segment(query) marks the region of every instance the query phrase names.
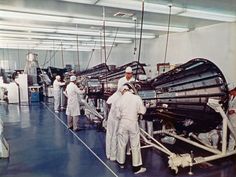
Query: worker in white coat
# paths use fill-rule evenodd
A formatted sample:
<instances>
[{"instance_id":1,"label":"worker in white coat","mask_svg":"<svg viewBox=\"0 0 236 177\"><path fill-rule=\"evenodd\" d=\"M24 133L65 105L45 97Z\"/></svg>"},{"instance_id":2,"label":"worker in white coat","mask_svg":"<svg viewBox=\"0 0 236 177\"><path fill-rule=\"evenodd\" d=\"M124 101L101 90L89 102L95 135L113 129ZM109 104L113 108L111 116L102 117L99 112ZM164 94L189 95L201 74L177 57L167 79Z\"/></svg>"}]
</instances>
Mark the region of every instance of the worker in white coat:
<instances>
[{"instance_id":1,"label":"worker in white coat","mask_svg":"<svg viewBox=\"0 0 236 177\"><path fill-rule=\"evenodd\" d=\"M134 79L133 74L132 68L128 66L125 70L125 76L119 79L118 81L117 92L125 83L134 82L135 81L135 77Z\"/></svg>"},{"instance_id":2,"label":"worker in white coat","mask_svg":"<svg viewBox=\"0 0 236 177\"><path fill-rule=\"evenodd\" d=\"M58 75L57 75L53 83L53 87L54 101L54 110L57 114L59 112L61 104L61 88L64 84L65 86L65 83L60 81L61 79L62 78Z\"/></svg>"},{"instance_id":3,"label":"worker in white coat","mask_svg":"<svg viewBox=\"0 0 236 177\"><path fill-rule=\"evenodd\" d=\"M119 79L118 82L117 88L117 92L119 92L119 91L124 84L129 83L135 82L135 78L133 76L133 71L131 67L129 65L127 68L126 66L125 72L125 76ZM125 154L130 155L130 146L128 142L127 149L127 153Z\"/></svg>"},{"instance_id":4,"label":"worker in white coat","mask_svg":"<svg viewBox=\"0 0 236 177\"><path fill-rule=\"evenodd\" d=\"M72 130L77 131L79 130L78 125L78 120L80 113L80 100L79 95L85 91L80 89L79 89L75 83L76 81L76 76L71 76L70 79L70 83L68 84L64 93L66 95L67 99L67 106L66 110L67 120L67 124L69 129L74 129Z\"/></svg>"},{"instance_id":5,"label":"worker in white coat","mask_svg":"<svg viewBox=\"0 0 236 177\"><path fill-rule=\"evenodd\" d=\"M106 137L106 155L107 159L111 159L109 160L114 161L116 160L117 148L117 132L119 121L116 116L116 106L117 102L121 96L121 92L119 90L112 95L110 96L106 102L109 106L110 104L110 110L108 116L107 122Z\"/></svg>"},{"instance_id":6,"label":"worker in white coat","mask_svg":"<svg viewBox=\"0 0 236 177\"><path fill-rule=\"evenodd\" d=\"M133 170L135 174L141 173L147 171L145 170L147 169L142 167L142 161L140 145L140 131L138 121L139 114L143 115L146 111L146 109L141 98L137 95L135 95L132 93L127 85L124 85L121 90L122 94L120 98L117 103L117 118L120 118L117 137L117 161L120 165L121 168L124 168L124 165L126 157L126 147L129 140L131 148L132 156L132 162Z\"/></svg>"},{"instance_id":7,"label":"worker in white coat","mask_svg":"<svg viewBox=\"0 0 236 177\"><path fill-rule=\"evenodd\" d=\"M232 125L235 132L236 132L236 87L235 87L229 91L230 98L229 103L228 113L228 117ZM235 140L233 136L234 135L230 135L228 147L228 150L231 151L235 149Z\"/></svg>"}]
</instances>

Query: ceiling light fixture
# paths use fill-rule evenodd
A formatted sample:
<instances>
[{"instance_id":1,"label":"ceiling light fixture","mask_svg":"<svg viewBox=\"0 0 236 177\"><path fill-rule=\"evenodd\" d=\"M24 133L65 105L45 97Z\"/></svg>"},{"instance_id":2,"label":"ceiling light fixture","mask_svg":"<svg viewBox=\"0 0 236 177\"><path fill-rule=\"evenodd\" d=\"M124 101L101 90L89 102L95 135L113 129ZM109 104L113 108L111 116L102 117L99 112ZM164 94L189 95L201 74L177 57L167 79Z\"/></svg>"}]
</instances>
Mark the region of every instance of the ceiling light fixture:
<instances>
[{"instance_id":1,"label":"ceiling light fixture","mask_svg":"<svg viewBox=\"0 0 236 177\"><path fill-rule=\"evenodd\" d=\"M44 21L55 22L60 22L80 24L87 25L92 25L103 26L103 22L102 20L94 19L89 19L74 17L57 16L42 14L37 14L20 12L6 11L0 10L0 14L1 18L6 18L28 20ZM134 28L134 24L133 21L128 22L112 21L107 20L106 22L106 26L111 27L131 28ZM150 25L146 24L145 25L143 29L147 29L151 28ZM159 27L162 28L162 26L154 25L151 26L156 26L155 30L158 30ZM179 32L177 29L176 31L172 31L175 32Z\"/></svg>"},{"instance_id":2,"label":"ceiling light fixture","mask_svg":"<svg viewBox=\"0 0 236 177\"><path fill-rule=\"evenodd\" d=\"M53 33L68 34L77 35L96 36L100 36L100 32L99 30L95 30L87 29L83 28L79 30L75 30L74 28L58 27L41 26L35 25L29 26L8 24L1 24L0 22L0 29L2 30L6 30L25 31L38 32L42 34L43 33ZM134 38L134 34L129 32L124 32L120 31L117 35L116 37L125 38ZM157 36L155 34L151 33L144 33L143 36L144 39L153 39ZM111 31L107 31L106 34L107 37L115 37L115 33L114 33Z\"/></svg>"},{"instance_id":3,"label":"ceiling light fixture","mask_svg":"<svg viewBox=\"0 0 236 177\"><path fill-rule=\"evenodd\" d=\"M159 26L147 24L143 24L143 28L150 30L166 31L168 31L168 27L166 26ZM169 30L171 32L185 32L189 31L189 28L179 27L175 27L171 26ZM138 28L140 29L141 28L139 24L137 27Z\"/></svg>"},{"instance_id":4,"label":"ceiling light fixture","mask_svg":"<svg viewBox=\"0 0 236 177\"><path fill-rule=\"evenodd\" d=\"M220 21L231 22L235 22L236 20L236 16L223 14L224 13L216 13L205 11L190 9L185 9L183 12L178 14L178 15L188 17L198 18L200 19L213 20Z\"/></svg>"},{"instance_id":5,"label":"ceiling light fixture","mask_svg":"<svg viewBox=\"0 0 236 177\"><path fill-rule=\"evenodd\" d=\"M37 46L23 45L25 46L21 45L1 45L0 43L0 48L5 49L16 49L31 50L58 50L61 48L59 47L51 46L41 47ZM98 50L102 48L98 47L85 47L83 46L78 48L80 49L78 50L83 51L92 51L94 49ZM77 51L77 50L76 46L75 48L71 47L65 48L63 45L63 50L66 51Z\"/></svg>"},{"instance_id":6,"label":"ceiling light fixture","mask_svg":"<svg viewBox=\"0 0 236 177\"><path fill-rule=\"evenodd\" d=\"M28 39L34 39L51 40L55 40L62 41L60 40L70 41L74 41L78 40L73 36L69 35L49 34L35 33L19 32L15 32L15 31L10 32L2 31L0 30L1 31L0 35L1 37L10 38ZM100 37L95 37L79 36L79 41L87 41L91 42L96 41L101 41ZM132 40L127 38L116 38L115 43L132 43ZM110 42L114 42L114 38L108 37L107 36L107 41Z\"/></svg>"},{"instance_id":7,"label":"ceiling light fixture","mask_svg":"<svg viewBox=\"0 0 236 177\"><path fill-rule=\"evenodd\" d=\"M56 22L60 22L69 23L72 19L73 18L61 16L48 15L46 14L29 13L14 11L10 11L0 10L0 14L1 18L10 18L15 19L32 20L43 21Z\"/></svg>"}]
</instances>

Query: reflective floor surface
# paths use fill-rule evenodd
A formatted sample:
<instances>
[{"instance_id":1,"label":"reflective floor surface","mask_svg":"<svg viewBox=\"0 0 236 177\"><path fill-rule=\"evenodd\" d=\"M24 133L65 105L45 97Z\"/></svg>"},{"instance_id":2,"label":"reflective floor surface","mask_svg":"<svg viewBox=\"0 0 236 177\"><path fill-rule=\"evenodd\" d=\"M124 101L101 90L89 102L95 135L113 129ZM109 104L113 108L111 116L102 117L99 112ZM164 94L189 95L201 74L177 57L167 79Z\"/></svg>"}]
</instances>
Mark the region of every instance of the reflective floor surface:
<instances>
[{"instance_id":1,"label":"reflective floor surface","mask_svg":"<svg viewBox=\"0 0 236 177\"><path fill-rule=\"evenodd\" d=\"M10 145L10 159L0 159L0 177L118 177L132 177L136 176L151 177L170 177L174 176L185 177L189 176L188 174L189 168L181 169L177 175L173 175L172 171L169 170L166 156L156 150L148 149L142 150L143 162L148 171L138 175L133 175L131 168L131 160L129 156L126 165L124 169L120 169L117 164L106 159L105 154L105 133L98 130L92 126L84 130L75 133L67 128L65 124L66 116L64 112L56 114L52 111L53 103L40 103L34 103L30 105L14 105L0 104L0 117L4 123L4 135ZM236 159L231 157L208 165L199 165L193 167L193 177L236 177ZM83 123L84 116L79 120Z\"/></svg>"}]
</instances>

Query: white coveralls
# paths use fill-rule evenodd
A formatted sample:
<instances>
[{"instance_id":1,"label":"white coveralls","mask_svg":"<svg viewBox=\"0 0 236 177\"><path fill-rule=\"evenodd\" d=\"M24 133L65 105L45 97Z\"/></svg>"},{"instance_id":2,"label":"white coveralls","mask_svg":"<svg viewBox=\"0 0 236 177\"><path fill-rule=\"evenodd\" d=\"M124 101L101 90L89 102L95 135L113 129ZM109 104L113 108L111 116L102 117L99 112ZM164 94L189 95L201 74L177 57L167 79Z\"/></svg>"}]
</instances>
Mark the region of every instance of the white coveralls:
<instances>
[{"instance_id":1,"label":"white coveralls","mask_svg":"<svg viewBox=\"0 0 236 177\"><path fill-rule=\"evenodd\" d=\"M118 82L117 91L119 91L119 90L125 83L134 82L135 80L133 77L128 80L127 80L125 76L121 78L120 78Z\"/></svg>"},{"instance_id":2,"label":"white coveralls","mask_svg":"<svg viewBox=\"0 0 236 177\"><path fill-rule=\"evenodd\" d=\"M59 82L56 78L53 83L53 87L54 99L54 111L58 111L60 110L61 94L61 86L65 85L65 83L61 82Z\"/></svg>"},{"instance_id":3,"label":"white coveralls","mask_svg":"<svg viewBox=\"0 0 236 177\"><path fill-rule=\"evenodd\" d=\"M126 146L128 142L129 141L130 141L132 156L132 163L133 167L137 167L142 165L142 160L140 146L140 131L138 121L138 114L143 114L146 112L146 108L143 103L141 99L138 95L135 95L128 91L122 95L117 104L117 115L118 119L120 116L120 121L118 129L117 140L118 140L117 153L117 159L118 163L123 164L125 163L126 151Z\"/></svg>"},{"instance_id":4,"label":"white coveralls","mask_svg":"<svg viewBox=\"0 0 236 177\"><path fill-rule=\"evenodd\" d=\"M231 94L229 105L228 112L228 116L231 123L233 127L234 131L236 131L236 97L235 97L232 95ZM234 151L235 145L235 140L233 136L231 135L230 135L228 147L228 150L232 151L233 149ZM230 115L231 110L232 112Z\"/></svg>"},{"instance_id":5,"label":"white coveralls","mask_svg":"<svg viewBox=\"0 0 236 177\"><path fill-rule=\"evenodd\" d=\"M107 123L106 138L106 155L107 159L114 161L116 160L117 148L117 132L119 121L116 117L116 106L117 102L121 96L121 93L117 91L112 95L109 97L106 103L110 105L111 105L110 111L109 111Z\"/></svg>"},{"instance_id":6,"label":"white coveralls","mask_svg":"<svg viewBox=\"0 0 236 177\"><path fill-rule=\"evenodd\" d=\"M73 127L73 130L77 130L78 128L78 117L80 114L80 101L79 94L83 93L84 91L85 90L80 90L76 85L75 83L71 82L67 85L65 92L66 97L67 95L67 109L66 107L67 123L69 128Z\"/></svg>"}]
</instances>

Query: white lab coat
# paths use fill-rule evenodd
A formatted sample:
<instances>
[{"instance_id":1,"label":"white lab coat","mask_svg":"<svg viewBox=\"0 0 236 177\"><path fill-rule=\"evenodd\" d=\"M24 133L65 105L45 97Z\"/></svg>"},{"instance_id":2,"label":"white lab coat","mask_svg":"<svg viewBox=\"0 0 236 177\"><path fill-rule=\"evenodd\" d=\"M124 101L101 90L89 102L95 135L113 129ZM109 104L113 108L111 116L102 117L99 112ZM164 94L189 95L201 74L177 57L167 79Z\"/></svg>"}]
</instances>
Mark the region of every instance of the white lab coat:
<instances>
[{"instance_id":1,"label":"white lab coat","mask_svg":"<svg viewBox=\"0 0 236 177\"><path fill-rule=\"evenodd\" d=\"M135 80L136 79L132 77L131 79L127 80L125 76L121 78L118 80L117 92L118 90L119 92L119 90L125 83L134 82Z\"/></svg>"},{"instance_id":2,"label":"white lab coat","mask_svg":"<svg viewBox=\"0 0 236 177\"><path fill-rule=\"evenodd\" d=\"M111 160L114 161L116 160L117 148L117 132L119 120L116 117L116 104L120 97L121 97L121 93L117 91L112 95L109 97L106 103L110 105L111 105L111 107L108 116L107 124L106 137L106 157Z\"/></svg>"},{"instance_id":3,"label":"white lab coat","mask_svg":"<svg viewBox=\"0 0 236 177\"><path fill-rule=\"evenodd\" d=\"M228 113L230 110L234 110L234 113L233 114L229 114L228 116L231 123L233 127L234 131L236 131L236 97L231 96L229 103ZM230 134L228 149L228 150L232 151L231 150L235 149L235 140L233 136L231 135Z\"/></svg>"},{"instance_id":4,"label":"white lab coat","mask_svg":"<svg viewBox=\"0 0 236 177\"><path fill-rule=\"evenodd\" d=\"M56 78L53 83L53 87L54 101L54 110L57 111L60 109L61 95L61 86L65 85L65 83L61 82L59 82Z\"/></svg>"},{"instance_id":5,"label":"white lab coat","mask_svg":"<svg viewBox=\"0 0 236 177\"><path fill-rule=\"evenodd\" d=\"M64 92L67 98L67 106L66 110L67 120L68 127L73 127L73 131L74 130L78 129L78 117L80 114L80 99L79 95L82 93L84 93L84 90L80 90L76 85L75 83L71 82L67 85L65 92Z\"/></svg>"},{"instance_id":6,"label":"white lab coat","mask_svg":"<svg viewBox=\"0 0 236 177\"><path fill-rule=\"evenodd\" d=\"M117 139L118 141L117 160L120 164L124 164L125 163L126 151L126 147L129 140L131 148L132 156L132 165L135 167L142 165L142 160L140 146L140 133L138 121L138 114L143 114L146 112L146 108L143 103L142 99L137 95L132 94L131 92L127 91L121 97L118 101L117 104L117 114L116 114L119 119L120 116L120 121L118 129Z\"/></svg>"},{"instance_id":7,"label":"white lab coat","mask_svg":"<svg viewBox=\"0 0 236 177\"><path fill-rule=\"evenodd\" d=\"M71 82L67 85L65 92L66 97L67 95L67 104L66 115L73 116L79 116L80 114L80 99L79 95L85 92L83 91L85 90L80 90L76 85L75 83Z\"/></svg>"}]
</instances>

